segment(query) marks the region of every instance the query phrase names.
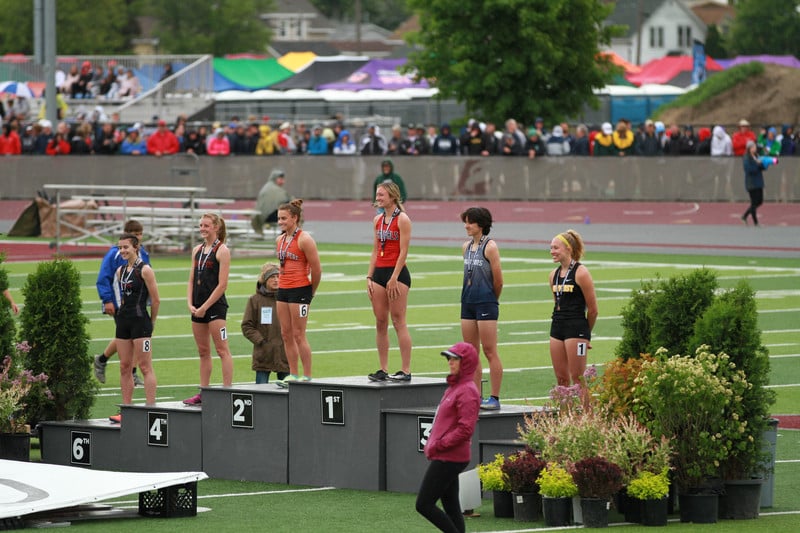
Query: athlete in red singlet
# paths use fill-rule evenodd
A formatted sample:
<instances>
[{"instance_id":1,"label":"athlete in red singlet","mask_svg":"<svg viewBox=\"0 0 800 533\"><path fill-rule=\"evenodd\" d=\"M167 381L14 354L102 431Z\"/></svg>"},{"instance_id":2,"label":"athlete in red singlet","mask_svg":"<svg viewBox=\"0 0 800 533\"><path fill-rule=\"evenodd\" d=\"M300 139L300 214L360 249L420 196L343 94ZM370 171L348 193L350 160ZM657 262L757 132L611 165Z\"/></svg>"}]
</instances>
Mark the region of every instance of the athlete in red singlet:
<instances>
[{"instance_id":1,"label":"athlete in red singlet","mask_svg":"<svg viewBox=\"0 0 800 533\"><path fill-rule=\"evenodd\" d=\"M374 244L367 276L367 289L376 319L376 339L380 368L367 377L372 381L411 381L410 367L412 343L406 321L408 293L411 285L411 278L406 263L411 234L411 222L403 207L398 186L390 182L383 182L376 187L375 204L384 211L375 217L373 223L375 230ZM391 375L388 374L388 358L389 348L388 325L390 316L397 335L401 358L401 370Z\"/></svg>"},{"instance_id":2,"label":"athlete in red singlet","mask_svg":"<svg viewBox=\"0 0 800 533\"><path fill-rule=\"evenodd\" d=\"M276 382L279 387L286 388L290 382L299 380L310 381L312 374L312 352L306 336L306 329L311 302L321 279L322 271L316 244L313 238L300 228L302 220L302 199L294 199L290 203L281 205L278 210L278 224L283 233L276 239L276 251L280 264L279 286L276 298L276 305L286 354L291 373L285 378ZM298 360L303 364L303 375L299 373Z\"/></svg>"}]
</instances>

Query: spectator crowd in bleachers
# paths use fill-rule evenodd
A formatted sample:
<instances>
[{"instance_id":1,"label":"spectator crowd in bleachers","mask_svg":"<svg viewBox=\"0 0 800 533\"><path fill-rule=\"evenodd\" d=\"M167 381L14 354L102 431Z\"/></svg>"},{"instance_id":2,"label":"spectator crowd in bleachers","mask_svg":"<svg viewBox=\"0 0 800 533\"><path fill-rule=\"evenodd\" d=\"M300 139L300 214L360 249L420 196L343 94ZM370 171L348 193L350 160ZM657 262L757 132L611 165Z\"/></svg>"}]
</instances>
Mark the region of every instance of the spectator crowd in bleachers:
<instances>
[{"instance_id":1,"label":"spectator crowd in bleachers","mask_svg":"<svg viewBox=\"0 0 800 533\"><path fill-rule=\"evenodd\" d=\"M365 127L334 118L308 126L304 123L270 122L268 117L232 118L225 123L189 123L185 116L180 116L171 124L157 116L148 124L122 124L117 114L106 115L99 104L90 111L79 111L73 118L54 124L44 118L44 111L40 109L38 119L31 119L31 109L19 102L26 99L12 97L0 102L3 130L0 139L0 155L63 155L111 154L160 156L183 152L213 156L252 155L376 155L413 156L426 155L515 156L527 158L573 156L685 156L693 155L724 156L742 155L748 140L757 141L761 155L790 156L796 154L797 136L792 125L764 125L757 133L745 119L741 120L730 135L721 124L695 129L691 126L668 125L650 120L634 127L629 121L621 120L614 126L607 122L597 126L557 124L548 129L540 117L526 128L511 118L501 125L471 119L457 132L447 124L437 125L410 124L405 127L394 125L385 135L375 123ZM95 86L81 85L79 70L74 80L65 82L73 93L93 91ZM108 90L126 90L122 86Z\"/></svg>"}]
</instances>

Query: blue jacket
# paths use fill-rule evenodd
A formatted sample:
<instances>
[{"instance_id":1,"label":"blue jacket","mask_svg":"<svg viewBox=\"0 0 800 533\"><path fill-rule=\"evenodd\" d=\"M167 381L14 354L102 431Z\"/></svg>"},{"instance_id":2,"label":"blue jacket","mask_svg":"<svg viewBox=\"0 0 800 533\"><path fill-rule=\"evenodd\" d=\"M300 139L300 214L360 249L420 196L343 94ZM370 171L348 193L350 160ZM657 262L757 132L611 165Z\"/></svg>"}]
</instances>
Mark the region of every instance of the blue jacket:
<instances>
[{"instance_id":1,"label":"blue jacket","mask_svg":"<svg viewBox=\"0 0 800 533\"><path fill-rule=\"evenodd\" d=\"M307 154L312 155L328 155L328 144L326 139L320 135L321 136L312 136L309 141Z\"/></svg>"},{"instance_id":2,"label":"blue jacket","mask_svg":"<svg viewBox=\"0 0 800 533\"><path fill-rule=\"evenodd\" d=\"M745 186L747 191L758 189L763 189L764 185L763 170L767 168L761 160L757 158L755 159L751 157L746 153L743 158L743 165L745 177Z\"/></svg>"},{"instance_id":3,"label":"blue jacket","mask_svg":"<svg viewBox=\"0 0 800 533\"><path fill-rule=\"evenodd\" d=\"M119 267L124 265L128 262L122 258L117 247L113 245L103 258L98 275L96 283L98 294L103 304L111 301L114 305L115 309L119 309L119 293L115 281L115 273ZM143 247L140 247L139 252L140 257L145 264L150 264L149 255Z\"/></svg>"},{"instance_id":4,"label":"blue jacket","mask_svg":"<svg viewBox=\"0 0 800 533\"><path fill-rule=\"evenodd\" d=\"M120 149L120 154L127 155L131 155L133 152L138 150L141 155L147 154L147 150L145 141L141 140L135 143L131 142L126 138L122 143Z\"/></svg>"}]
</instances>

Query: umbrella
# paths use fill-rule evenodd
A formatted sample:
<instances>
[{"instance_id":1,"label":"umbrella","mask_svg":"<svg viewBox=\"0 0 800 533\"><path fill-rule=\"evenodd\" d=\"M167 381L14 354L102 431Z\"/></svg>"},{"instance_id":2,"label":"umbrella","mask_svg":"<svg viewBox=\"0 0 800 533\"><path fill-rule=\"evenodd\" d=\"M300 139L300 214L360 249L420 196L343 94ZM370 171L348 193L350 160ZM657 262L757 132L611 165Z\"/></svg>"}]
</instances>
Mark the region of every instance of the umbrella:
<instances>
[{"instance_id":1,"label":"umbrella","mask_svg":"<svg viewBox=\"0 0 800 533\"><path fill-rule=\"evenodd\" d=\"M28 98L33 98L34 96L33 92L29 86L24 82L9 81L0 83L0 93L13 94L17 96L22 96Z\"/></svg>"}]
</instances>

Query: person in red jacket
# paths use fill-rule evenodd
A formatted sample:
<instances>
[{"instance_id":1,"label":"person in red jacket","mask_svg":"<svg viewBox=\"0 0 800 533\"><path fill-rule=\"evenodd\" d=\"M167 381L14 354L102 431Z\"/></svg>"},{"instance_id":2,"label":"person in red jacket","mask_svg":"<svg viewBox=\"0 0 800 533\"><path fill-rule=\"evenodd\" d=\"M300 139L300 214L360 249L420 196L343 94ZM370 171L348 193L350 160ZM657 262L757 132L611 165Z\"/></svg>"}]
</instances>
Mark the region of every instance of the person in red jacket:
<instances>
[{"instance_id":1,"label":"person in red jacket","mask_svg":"<svg viewBox=\"0 0 800 533\"><path fill-rule=\"evenodd\" d=\"M48 143L45 151L47 155L68 155L71 151L71 147L69 135L69 126L64 122L60 122L58 125L56 134Z\"/></svg>"},{"instance_id":2,"label":"person in red jacket","mask_svg":"<svg viewBox=\"0 0 800 533\"><path fill-rule=\"evenodd\" d=\"M425 454L430 462L421 484L416 501L416 510L441 531L464 532L465 526L459 498L459 475L471 461L471 439L477 423L480 403L480 394L474 382L474 374L478 366L478 355L474 346L466 342L460 342L440 353L448 359L450 372L447 378L448 387L445 391L437 409L432 428L424 449ZM442 503L443 510L435 505L439 499Z\"/></svg>"},{"instance_id":3,"label":"person in red jacket","mask_svg":"<svg viewBox=\"0 0 800 533\"><path fill-rule=\"evenodd\" d=\"M755 133L750 129L750 125L748 121L744 119L741 119L738 124L739 128L732 136L732 145L734 156L743 156L745 153L748 141L756 141Z\"/></svg>"},{"instance_id":4,"label":"person in red jacket","mask_svg":"<svg viewBox=\"0 0 800 533\"><path fill-rule=\"evenodd\" d=\"M158 122L157 130L148 137L146 145L148 154L159 157L163 155L172 155L179 151L180 145L177 136L167 128L167 122L161 118Z\"/></svg>"},{"instance_id":5,"label":"person in red jacket","mask_svg":"<svg viewBox=\"0 0 800 533\"><path fill-rule=\"evenodd\" d=\"M21 142L20 138L15 129L11 124L3 124L3 132L0 136L0 155L19 155L22 151Z\"/></svg>"}]
</instances>

